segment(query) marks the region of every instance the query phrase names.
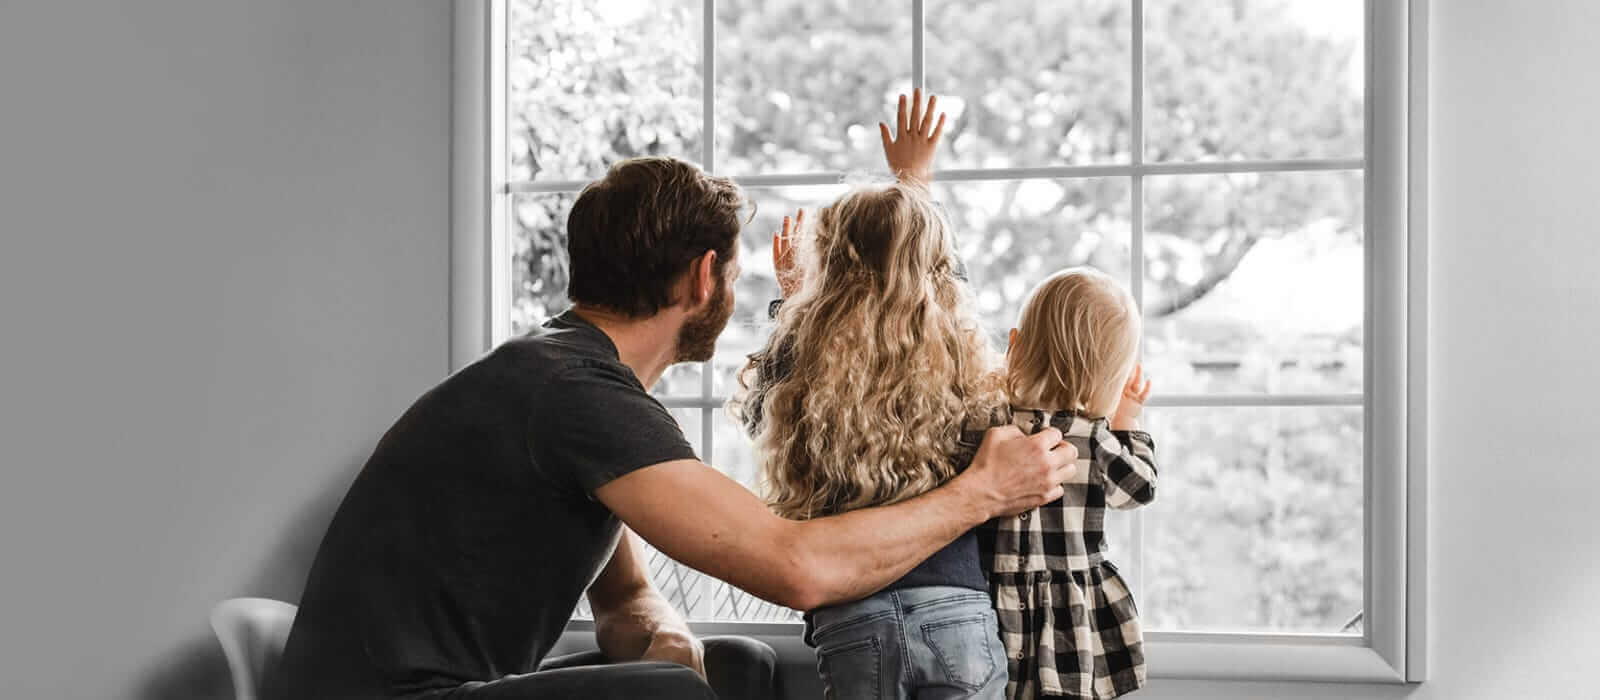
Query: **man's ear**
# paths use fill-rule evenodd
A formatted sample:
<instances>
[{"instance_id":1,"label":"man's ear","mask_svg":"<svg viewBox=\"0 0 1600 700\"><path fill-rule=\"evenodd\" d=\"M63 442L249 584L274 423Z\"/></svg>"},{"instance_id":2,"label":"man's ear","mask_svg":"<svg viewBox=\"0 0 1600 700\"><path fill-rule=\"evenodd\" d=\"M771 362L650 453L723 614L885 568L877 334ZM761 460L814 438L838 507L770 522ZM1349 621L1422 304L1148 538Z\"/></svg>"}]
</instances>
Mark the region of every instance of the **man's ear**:
<instances>
[{"instance_id":1,"label":"man's ear","mask_svg":"<svg viewBox=\"0 0 1600 700\"><path fill-rule=\"evenodd\" d=\"M692 261L688 273L688 300L692 308L706 302L714 295L718 283L716 270L717 254L715 250L709 250L701 256Z\"/></svg>"}]
</instances>

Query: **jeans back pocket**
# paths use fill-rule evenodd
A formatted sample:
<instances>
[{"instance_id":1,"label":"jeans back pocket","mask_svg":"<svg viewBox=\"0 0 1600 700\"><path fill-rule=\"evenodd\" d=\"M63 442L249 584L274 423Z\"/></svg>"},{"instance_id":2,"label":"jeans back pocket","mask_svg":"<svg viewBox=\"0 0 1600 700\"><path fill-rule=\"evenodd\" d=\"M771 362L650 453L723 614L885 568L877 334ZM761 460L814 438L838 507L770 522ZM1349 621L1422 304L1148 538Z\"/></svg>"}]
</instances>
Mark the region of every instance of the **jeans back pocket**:
<instances>
[{"instance_id":1,"label":"jeans back pocket","mask_svg":"<svg viewBox=\"0 0 1600 700\"><path fill-rule=\"evenodd\" d=\"M823 644L817 648L818 670L825 689L825 697L829 700L850 700L858 698L881 698L881 677L882 649L878 638L874 636L837 645Z\"/></svg>"},{"instance_id":2,"label":"jeans back pocket","mask_svg":"<svg viewBox=\"0 0 1600 700\"><path fill-rule=\"evenodd\" d=\"M924 640L937 658L949 681L957 686L972 690L980 689L991 681L997 669L995 647L1000 643L993 616L989 613L931 622L922 625Z\"/></svg>"}]
</instances>

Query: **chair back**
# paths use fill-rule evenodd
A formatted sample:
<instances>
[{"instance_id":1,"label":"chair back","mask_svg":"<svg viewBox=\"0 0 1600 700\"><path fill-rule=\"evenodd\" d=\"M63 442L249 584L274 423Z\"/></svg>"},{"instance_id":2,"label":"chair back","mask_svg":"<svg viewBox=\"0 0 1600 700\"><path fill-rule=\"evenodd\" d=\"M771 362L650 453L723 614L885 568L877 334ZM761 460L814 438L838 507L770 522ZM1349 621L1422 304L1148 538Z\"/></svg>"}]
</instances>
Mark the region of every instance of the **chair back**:
<instances>
[{"instance_id":1,"label":"chair back","mask_svg":"<svg viewBox=\"0 0 1600 700\"><path fill-rule=\"evenodd\" d=\"M275 664L283 649L297 610L297 606L279 601L261 598L237 598L222 601L211 611L210 622L227 659L237 700L259 700L265 673Z\"/></svg>"}]
</instances>

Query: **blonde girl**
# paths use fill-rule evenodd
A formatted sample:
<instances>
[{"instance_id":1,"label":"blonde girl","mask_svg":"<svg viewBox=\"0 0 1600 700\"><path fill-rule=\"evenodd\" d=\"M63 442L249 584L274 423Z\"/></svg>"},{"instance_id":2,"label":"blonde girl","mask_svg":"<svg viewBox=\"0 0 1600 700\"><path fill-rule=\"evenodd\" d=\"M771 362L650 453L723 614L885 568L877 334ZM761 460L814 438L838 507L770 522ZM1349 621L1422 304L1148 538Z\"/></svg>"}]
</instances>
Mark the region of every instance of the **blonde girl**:
<instances>
[{"instance_id":1,"label":"blonde girl","mask_svg":"<svg viewBox=\"0 0 1600 700\"><path fill-rule=\"evenodd\" d=\"M1154 499L1154 441L1141 428L1139 416L1152 388L1136 362L1142 322L1132 296L1109 276L1089 268L1073 268L1052 275L1033 291L1011 336L1007 355L1006 386L1014 424L1031 433L1053 425L1077 448L1080 464L1062 499L1020 516L995 520L982 528L980 543L1009 664L1008 697L1113 698L1143 687L1146 678L1140 623L1128 587L1104 553L1104 508L1135 508Z\"/></svg>"},{"instance_id":2,"label":"blonde girl","mask_svg":"<svg viewBox=\"0 0 1600 700\"><path fill-rule=\"evenodd\" d=\"M964 424L985 420L1004 400L979 326L969 312L948 225L924 184L944 118L933 124L934 98L923 113L919 92L910 115L901 97L898 139L883 129L886 157L901 177L896 184L858 187L822 209L810 229L801 229L803 212L775 239L775 262L788 289L767 348L753 356L741 375L742 394L732 407L753 434L769 501L776 512L793 519L807 519L909 499L949 481L964 464L958 445ZM967 533L879 593L859 601L807 611L807 641L817 647L820 673L829 698L999 698L1007 685L1006 664L979 559L976 534Z\"/></svg>"}]
</instances>

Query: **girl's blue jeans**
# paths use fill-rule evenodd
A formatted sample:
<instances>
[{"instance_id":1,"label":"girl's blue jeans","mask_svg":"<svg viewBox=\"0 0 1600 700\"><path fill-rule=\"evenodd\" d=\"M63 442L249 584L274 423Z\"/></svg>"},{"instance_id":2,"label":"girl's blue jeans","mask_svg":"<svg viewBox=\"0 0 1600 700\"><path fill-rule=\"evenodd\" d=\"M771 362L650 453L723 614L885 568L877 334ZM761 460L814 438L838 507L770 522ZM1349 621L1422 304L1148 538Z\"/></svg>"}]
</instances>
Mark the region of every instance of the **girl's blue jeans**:
<instances>
[{"instance_id":1,"label":"girl's blue jeans","mask_svg":"<svg viewBox=\"0 0 1600 700\"><path fill-rule=\"evenodd\" d=\"M989 596L981 591L956 587L931 586L885 591L862 600L812 611L808 618L807 638L817 647L818 665L828 700L951 700L959 698L1003 698L1007 683L1007 662Z\"/></svg>"}]
</instances>

